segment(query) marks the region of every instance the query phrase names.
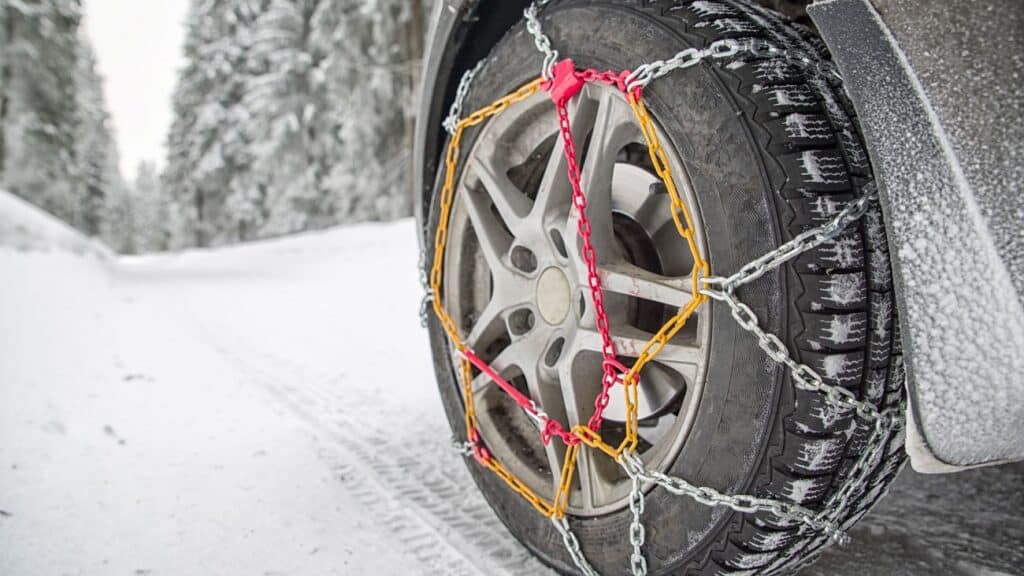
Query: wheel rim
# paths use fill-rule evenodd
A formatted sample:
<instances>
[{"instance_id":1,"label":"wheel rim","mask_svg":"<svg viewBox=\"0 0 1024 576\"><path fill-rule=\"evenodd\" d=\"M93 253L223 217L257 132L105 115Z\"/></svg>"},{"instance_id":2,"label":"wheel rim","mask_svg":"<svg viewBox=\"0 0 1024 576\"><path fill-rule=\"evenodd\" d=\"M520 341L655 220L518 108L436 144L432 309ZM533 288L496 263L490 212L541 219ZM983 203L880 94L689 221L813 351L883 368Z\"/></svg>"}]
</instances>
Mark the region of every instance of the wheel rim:
<instances>
[{"instance_id":1,"label":"wheel rim","mask_svg":"<svg viewBox=\"0 0 1024 576\"><path fill-rule=\"evenodd\" d=\"M601 343L587 289L586 266L579 254L575 217L556 115L546 94L540 93L494 118L481 128L458 182L446 253L444 302L469 346L502 375L564 425L586 424L601 386ZM690 299L692 258L672 221L669 198L651 167L644 140L630 108L617 89L589 83L569 107L595 250L618 359L628 366L661 325ZM640 455L649 468L667 469L685 442L703 389L710 335L710 316L699 312L642 373L640 387ZM557 439L543 446L536 425L492 382L477 373L472 386L481 434L493 455L539 494L550 499L555 491L565 448ZM587 448L582 449L567 512L585 516L606 514L628 506L628 479L612 460ZM689 182L673 150L665 148L680 193L694 217L698 245L706 257L701 223ZM602 437L615 444L624 435L622 388L614 387L606 414Z\"/></svg>"}]
</instances>

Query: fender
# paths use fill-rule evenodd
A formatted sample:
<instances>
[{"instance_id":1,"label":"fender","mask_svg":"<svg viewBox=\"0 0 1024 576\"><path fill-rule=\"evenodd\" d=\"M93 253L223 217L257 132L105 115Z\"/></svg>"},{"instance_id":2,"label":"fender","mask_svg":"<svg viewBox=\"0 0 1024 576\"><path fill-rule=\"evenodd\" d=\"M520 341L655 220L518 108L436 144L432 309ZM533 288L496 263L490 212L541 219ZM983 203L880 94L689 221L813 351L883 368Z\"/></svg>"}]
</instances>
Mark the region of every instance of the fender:
<instances>
[{"instance_id":1,"label":"fender","mask_svg":"<svg viewBox=\"0 0 1024 576\"><path fill-rule=\"evenodd\" d=\"M807 8L841 72L859 118L878 183L890 247L908 379L909 404L907 449L915 469L924 472L946 472L1024 458L1024 235L1020 231L1024 202L1021 187L1024 180L1024 125L1024 97L1020 94L1024 78L1024 5L1012 0L946 3L915 0L825 0Z\"/></svg>"}]
</instances>

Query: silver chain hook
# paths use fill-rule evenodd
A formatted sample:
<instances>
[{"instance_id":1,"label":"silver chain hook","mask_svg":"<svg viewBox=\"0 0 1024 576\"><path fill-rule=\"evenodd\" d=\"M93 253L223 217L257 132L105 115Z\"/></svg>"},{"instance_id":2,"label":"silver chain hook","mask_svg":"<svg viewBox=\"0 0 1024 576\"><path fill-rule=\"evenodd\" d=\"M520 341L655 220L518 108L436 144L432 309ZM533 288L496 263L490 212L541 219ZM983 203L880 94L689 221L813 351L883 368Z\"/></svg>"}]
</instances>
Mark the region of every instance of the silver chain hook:
<instances>
[{"instance_id":1,"label":"silver chain hook","mask_svg":"<svg viewBox=\"0 0 1024 576\"><path fill-rule=\"evenodd\" d=\"M544 60L542 70L542 75L545 80L551 80L553 67L558 60L559 55L558 51L553 48L549 37L544 33L538 16L539 8L546 4L548 0L532 2L524 11L524 15L526 22L526 28L533 38L536 47L544 56Z\"/></svg>"}]
</instances>

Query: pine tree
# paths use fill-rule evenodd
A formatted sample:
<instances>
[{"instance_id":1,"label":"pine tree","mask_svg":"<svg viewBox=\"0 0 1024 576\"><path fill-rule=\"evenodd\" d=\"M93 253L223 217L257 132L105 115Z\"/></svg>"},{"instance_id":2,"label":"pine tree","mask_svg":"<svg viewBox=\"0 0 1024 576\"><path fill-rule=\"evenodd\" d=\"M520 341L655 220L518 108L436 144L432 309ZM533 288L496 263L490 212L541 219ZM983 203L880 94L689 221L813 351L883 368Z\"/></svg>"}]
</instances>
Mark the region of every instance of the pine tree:
<instances>
[{"instance_id":1,"label":"pine tree","mask_svg":"<svg viewBox=\"0 0 1024 576\"><path fill-rule=\"evenodd\" d=\"M78 208L77 194L79 174L75 142L79 121L76 94L76 72L78 52L79 0L0 0L0 88L0 185L12 192L70 222L75 221Z\"/></svg>"},{"instance_id":2,"label":"pine tree","mask_svg":"<svg viewBox=\"0 0 1024 576\"><path fill-rule=\"evenodd\" d=\"M174 200L173 218L177 229L173 239L174 245L211 245L239 240L243 227L237 226L227 201L237 187L236 179L244 179L251 162L244 127L249 118L241 102L243 96L249 26L258 13L256 0L194 0L188 21L185 46L186 66L180 77L174 100L174 118L168 139L168 160L163 182L164 189Z\"/></svg>"},{"instance_id":3,"label":"pine tree","mask_svg":"<svg viewBox=\"0 0 1024 576\"><path fill-rule=\"evenodd\" d=\"M80 29L80 4L78 0L0 0L0 132L0 185L68 222L88 235L101 237L116 250L132 250L132 241L125 222L131 215L130 202L118 168L118 155L92 47Z\"/></svg>"},{"instance_id":4,"label":"pine tree","mask_svg":"<svg viewBox=\"0 0 1024 576\"><path fill-rule=\"evenodd\" d=\"M162 188L172 199L173 245L207 245L278 235L351 221L389 219L411 213L409 167L414 71L418 69L424 7L420 0L193 0L185 48L187 64L179 79Z\"/></svg>"},{"instance_id":5,"label":"pine tree","mask_svg":"<svg viewBox=\"0 0 1024 576\"><path fill-rule=\"evenodd\" d=\"M87 234L102 237L115 249L130 248L130 239L117 230L122 224L117 218L124 218L128 209L125 204L127 191L119 171L117 149L102 89L102 80L97 71L94 51L88 39L82 34L79 39L78 63L76 69L76 105L78 120L75 138L75 152L78 165L78 189L76 196L78 203L73 224Z\"/></svg>"},{"instance_id":6,"label":"pine tree","mask_svg":"<svg viewBox=\"0 0 1024 576\"><path fill-rule=\"evenodd\" d=\"M411 214L411 193L410 162L415 75L419 67L423 41L421 24L426 7L422 1L380 0L332 0L323 6L319 14L321 49L327 56L324 67L332 100L347 104L340 110L328 111L343 150L342 158L331 167L331 191L339 197L338 221L390 219Z\"/></svg>"},{"instance_id":7,"label":"pine tree","mask_svg":"<svg viewBox=\"0 0 1024 576\"><path fill-rule=\"evenodd\" d=\"M161 251L169 248L169 235L167 225L168 208L167 195L163 194L160 187L160 181L156 168L152 162L143 162L138 165L132 188L133 223L134 227L132 232L136 249L139 253Z\"/></svg>"},{"instance_id":8,"label":"pine tree","mask_svg":"<svg viewBox=\"0 0 1024 576\"><path fill-rule=\"evenodd\" d=\"M323 78L318 67L323 57L311 50L310 38L313 33L312 17L321 0L270 0L253 23L244 101L250 119L246 132L253 143L252 152L256 169L252 181L262 193L253 195L265 203L266 221L263 235L274 235L322 227L333 221L330 203L323 190L325 160L322 154L317 95L323 96ZM244 187L239 191L244 194L250 192Z\"/></svg>"}]
</instances>

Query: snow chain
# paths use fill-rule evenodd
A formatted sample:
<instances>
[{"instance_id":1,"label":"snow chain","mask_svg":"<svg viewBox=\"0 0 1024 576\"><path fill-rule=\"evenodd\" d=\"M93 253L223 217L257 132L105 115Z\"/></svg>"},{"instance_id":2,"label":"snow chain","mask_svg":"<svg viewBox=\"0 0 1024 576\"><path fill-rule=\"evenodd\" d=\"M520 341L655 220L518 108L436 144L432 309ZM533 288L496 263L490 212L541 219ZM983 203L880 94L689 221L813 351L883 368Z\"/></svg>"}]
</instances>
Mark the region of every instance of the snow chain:
<instances>
[{"instance_id":1,"label":"snow chain","mask_svg":"<svg viewBox=\"0 0 1024 576\"><path fill-rule=\"evenodd\" d=\"M467 442L455 443L456 450L492 471L552 522L572 560L585 576L598 574L584 556L565 516L577 457L582 444L607 454L621 466L631 482L629 505L632 517L628 535L633 550L629 560L632 575L646 575L647 566L644 554L644 486L655 485L708 506L723 506L741 513L765 512L819 535L817 545L846 541L843 513L857 488L864 485L884 454L889 440L904 425L899 407L880 411L845 388L829 385L812 368L795 360L778 337L763 330L755 313L735 296L736 290L807 251L829 241L863 216L877 193L873 183L826 224L804 232L726 277L714 276L698 251L689 210L680 198L666 157L641 97L644 87L666 74L708 61L722 61L742 53L756 56L781 56L815 74L839 77L832 64L818 62L803 53L784 51L765 40L717 40L704 49L689 48L668 59L642 64L633 71L611 72L577 70L570 59L561 59L542 29L537 12L548 0L538 0L525 9L526 27L545 58L541 76L489 105L461 118L463 104L482 61L463 75L443 126L450 136L445 159L445 177L440 199L441 213L434 241L434 255L422 312L431 307L459 356ZM461 339L457 327L442 305L443 266L449 221L455 190L455 177L463 132L540 91L547 90L555 104L566 157L583 256L588 268L588 285L601 337L604 375L591 420L567 430L538 404L502 378ZM638 439L637 399L640 372L684 325L695 310L709 299L725 304L740 327L753 335L770 359L787 367L796 388L822 393L829 405L873 424L871 435L840 489L833 493L819 512L796 503L747 495L729 495L648 469L635 452ZM694 259L692 298L647 343L632 366L628 368L617 362L603 300L579 170L567 112L568 103L588 81L615 85L632 108L647 143L650 158L670 197L673 221ZM474 367L501 387L537 425L544 444L556 438L567 446L558 489L550 502L544 499L502 465L486 448L477 428L472 389ZM604 443L599 432L610 391L617 383L623 386L626 408L626 436L617 447Z\"/></svg>"}]
</instances>

